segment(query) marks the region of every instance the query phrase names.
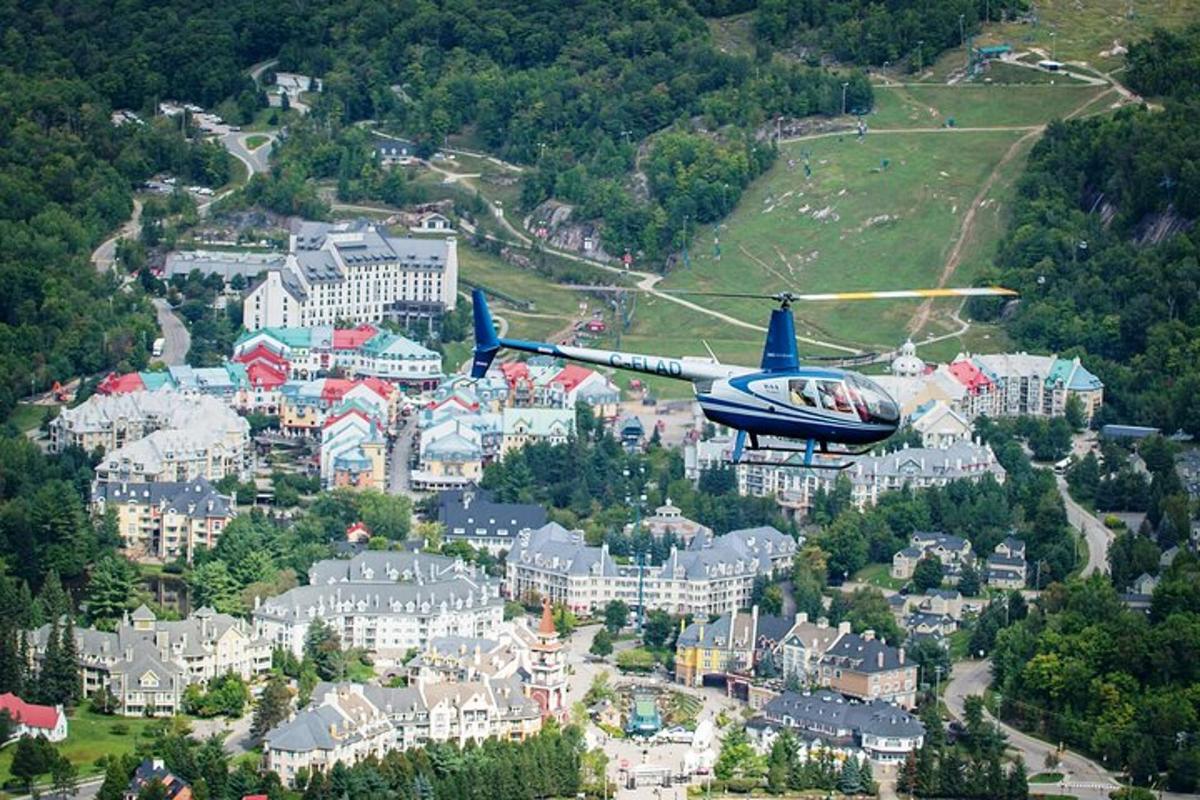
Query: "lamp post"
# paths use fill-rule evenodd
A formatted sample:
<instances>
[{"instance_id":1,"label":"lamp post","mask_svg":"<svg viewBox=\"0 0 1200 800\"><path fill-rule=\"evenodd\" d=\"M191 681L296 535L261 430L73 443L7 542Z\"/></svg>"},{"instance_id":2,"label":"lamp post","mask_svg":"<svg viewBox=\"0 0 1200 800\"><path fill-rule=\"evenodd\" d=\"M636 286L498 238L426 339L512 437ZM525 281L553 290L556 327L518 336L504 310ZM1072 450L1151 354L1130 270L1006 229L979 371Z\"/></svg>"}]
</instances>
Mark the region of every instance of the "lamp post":
<instances>
[{"instance_id":1,"label":"lamp post","mask_svg":"<svg viewBox=\"0 0 1200 800\"><path fill-rule=\"evenodd\" d=\"M843 82L842 87L842 115L846 115L846 106L848 82Z\"/></svg>"}]
</instances>

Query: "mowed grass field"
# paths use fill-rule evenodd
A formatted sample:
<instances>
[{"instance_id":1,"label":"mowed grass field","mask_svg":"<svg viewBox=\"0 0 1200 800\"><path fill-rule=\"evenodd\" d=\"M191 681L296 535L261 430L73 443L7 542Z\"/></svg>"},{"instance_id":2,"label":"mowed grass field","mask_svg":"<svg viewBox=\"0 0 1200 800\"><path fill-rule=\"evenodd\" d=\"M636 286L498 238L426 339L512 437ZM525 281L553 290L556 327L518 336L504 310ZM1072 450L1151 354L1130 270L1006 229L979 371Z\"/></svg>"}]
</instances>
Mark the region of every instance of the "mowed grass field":
<instances>
[{"instance_id":1,"label":"mowed grass field","mask_svg":"<svg viewBox=\"0 0 1200 800\"><path fill-rule=\"evenodd\" d=\"M105 755L120 755L131 752L155 722L150 718L109 716L96 713L85 706L77 709L69 718L67 740L56 745L57 750L77 767L81 779L103 773L96 761ZM10 768L15 747L15 742L0 750L0 787L12 779ZM44 782L50 778L45 774L37 780ZM9 796L0 791L0 797Z\"/></svg>"},{"instance_id":2,"label":"mowed grass field","mask_svg":"<svg viewBox=\"0 0 1200 800\"><path fill-rule=\"evenodd\" d=\"M1105 87L1074 83L1070 85L1032 84L1028 85L1006 84L989 85L972 83L961 85L875 85L876 108L865 118L869 127L875 129L922 128L940 128L952 119L958 128L995 127L1029 127L1067 116L1089 103L1106 91ZM1039 74L1031 70L1012 66L1008 69Z\"/></svg>"},{"instance_id":3,"label":"mowed grass field","mask_svg":"<svg viewBox=\"0 0 1200 800\"><path fill-rule=\"evenodd\" d=\"M869 134L861 143L851 135L785 144L776 165L746 192L740 204L720 230L721 259L715 259L711 228L699 232L691 254L692 269L675 271L662 285L671 288L730 292L796 290L812 292L913 288L937 285L947 257L961 233L965 213L1000 162L1025 131L973 132ZM902 342L918 305L914 300L807 304L796 309L799 335L855 349L888 350ZM693 330L700 324L697 313L660 300L657 315L640 315L634 333L648 336ZM751 323L765 324L770 303L703 297L704 304ZM761 346L761 334L713 321L727 339ZM997 219L989 231L1000 232L1003 210L987 196L976 214L976 226L990 215ZM950 283L968 285L982 262L974 259L964 262ZM957 307L952 301L938 301L934 311L945 313ZM806 179L803 168L804 152L808 152L813 175ZM1005 169L1020 171L1021 161L1015 154Z\"/></svg>"},{"instance_id":4,"label":"mowed grass field","mask_svg":"<svg viewBox=\"0 0 1200 800\"><path fill-rule=\"evenodd\" d=\"M988 26L987 40L1006 41L1023 48L1037 48L1063 62L1083 62L1103 72L1111 71L1123 65L1123 54L1113 52L1115 41L1126 48L1131 42L1147 37L1156 27L1179 29L1200 18L1200 0L1045 0L1036 3L1037 24L1011 24Z\"/></svg>"}]
</instances>

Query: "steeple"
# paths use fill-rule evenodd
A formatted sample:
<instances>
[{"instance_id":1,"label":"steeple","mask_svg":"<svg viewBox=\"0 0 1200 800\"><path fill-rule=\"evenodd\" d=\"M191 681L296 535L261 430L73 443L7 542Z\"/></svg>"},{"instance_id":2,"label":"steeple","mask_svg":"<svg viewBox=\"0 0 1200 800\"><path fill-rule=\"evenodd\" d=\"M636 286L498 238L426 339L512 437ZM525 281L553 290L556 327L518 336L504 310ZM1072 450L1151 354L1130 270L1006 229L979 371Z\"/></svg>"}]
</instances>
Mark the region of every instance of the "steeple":
<instances>
[{"instance_id":1,"label":"steeple","mask_svg":"<svg viewBox=\"0 0 1200 800\"><path fill-rule=\"evenodd\" d=\"M554 622L549 598L543 598L542 603L542 613L538 629L539 634L546 636L555 635L558 633Z\"/></svg>"}]
</instances>

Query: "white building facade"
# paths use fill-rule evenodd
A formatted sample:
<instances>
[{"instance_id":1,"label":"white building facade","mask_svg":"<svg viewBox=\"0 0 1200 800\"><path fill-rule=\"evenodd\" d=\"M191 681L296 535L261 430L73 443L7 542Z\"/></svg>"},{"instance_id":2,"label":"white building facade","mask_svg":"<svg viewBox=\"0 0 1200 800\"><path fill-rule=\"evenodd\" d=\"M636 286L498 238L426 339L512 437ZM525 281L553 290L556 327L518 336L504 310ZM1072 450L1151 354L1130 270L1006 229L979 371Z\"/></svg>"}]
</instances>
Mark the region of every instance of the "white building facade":
<instances>
[{"instance_id":1,"label":"white building facade","mask_svg":"<svg viewBox=\"0 0 1200 800\"><path fill-rule=\"evenodd\" d=\"M302 222L290 240L289 254L282 267L271 269L263 281L248 293L244 305L244 325L250 330L271 327L304 327L333 324L340 319L358 323L391 320L406 322L417 319L438 320L443 312L456 308L458 271L456 238L428 239L393 237L382 228L361 221L337 224Z\"/></svg>"}]
</instances>

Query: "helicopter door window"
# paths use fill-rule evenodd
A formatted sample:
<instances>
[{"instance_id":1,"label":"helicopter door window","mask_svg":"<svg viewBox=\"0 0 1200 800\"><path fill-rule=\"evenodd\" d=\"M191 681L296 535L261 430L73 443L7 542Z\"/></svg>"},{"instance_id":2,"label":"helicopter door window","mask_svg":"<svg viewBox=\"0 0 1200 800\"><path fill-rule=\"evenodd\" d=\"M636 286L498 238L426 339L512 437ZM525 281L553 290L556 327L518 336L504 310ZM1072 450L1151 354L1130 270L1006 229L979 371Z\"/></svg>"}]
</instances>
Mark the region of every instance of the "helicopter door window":
<instances>
[{"instance_id":1,"label":"helicopter door window","mask_svg":"<svg viewBox=\"0 0 1200 800\"><path fill-rule=\"evenodd\" d=\"M814 407L818 406L818 394L814 381L807 379L794 379L789 382L789 400L793 406L798 406Z\"/></svg>"},{"instance_id":2,"label":"helicopter door window","mask_svg":"<svg viewBox=\"0 0 1200 800\"><path fill-rule=\"evenodd\" d=\"M843 384L838 381L831 381L823 380L817 382L821 408L828 410L843 413L849 413L853 410Z\"/></svg>"}]
</instances>

